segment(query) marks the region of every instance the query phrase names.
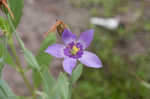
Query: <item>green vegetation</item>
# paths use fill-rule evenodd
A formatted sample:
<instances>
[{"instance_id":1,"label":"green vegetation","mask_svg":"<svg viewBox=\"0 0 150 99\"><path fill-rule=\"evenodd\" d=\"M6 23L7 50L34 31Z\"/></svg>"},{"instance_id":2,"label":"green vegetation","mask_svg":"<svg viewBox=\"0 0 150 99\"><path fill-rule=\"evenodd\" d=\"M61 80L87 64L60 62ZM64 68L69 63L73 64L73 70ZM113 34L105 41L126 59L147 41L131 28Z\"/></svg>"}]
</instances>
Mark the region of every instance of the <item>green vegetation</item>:
<instances>
[{"instance_id":1,"label":"green vegetation","mask_svg":"<svg viewBox=\"0 0 150 99\"><path fill-rule=\"evenodd\" d=\"M101 59L103 63L103 68L97 70L93 69L85 68L83 74L78 83L74 86L73 95L73 99L149 99L150 95L150 89L149 85L150 81L150 48L148 44L150 40L150 34L147 32L150 32L150 21L148 20L150 16L146 16L149 11L142 9L147 9L145 5L142 1L135 2L137 1L121 0L78 0L76 1L70 0L72 4L76 7L81 7L87 9L88 7L90 16L107 17L111 17L123 14L125 15L129 14L133 15L134 22L131 18L129 22L124 22L124 26L120 27L116 30L112 31L100 27L94 26L87 26L95 29L95 37L92 43L91 50L95 52ZM136 3L140 4L137 8Z\"/></svg>"}]
</instances>

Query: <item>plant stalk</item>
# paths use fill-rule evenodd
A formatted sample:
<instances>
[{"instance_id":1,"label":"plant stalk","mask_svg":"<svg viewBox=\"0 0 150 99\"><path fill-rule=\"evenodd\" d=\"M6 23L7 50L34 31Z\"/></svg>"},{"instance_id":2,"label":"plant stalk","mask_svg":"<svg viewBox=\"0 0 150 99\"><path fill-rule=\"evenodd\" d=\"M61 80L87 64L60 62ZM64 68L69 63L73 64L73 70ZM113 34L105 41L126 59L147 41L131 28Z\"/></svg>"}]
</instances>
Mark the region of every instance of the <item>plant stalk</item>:
<instances>
[{"instance_id":1,"label":"plant stalk","mask_svg":"<svg viewBox=\"0 0 150 99\"><path fill-rule=\"evenodd\" d=\"M14 43L10 43L10 48L11 46L12 53L15 58L15 59L19 72L23 79L26 85L32 94L33 99L36 99L36 95L34 91L34 87L33 89L29 82L22 67L19 59L17 55L17 53L14 46ZM13 31L18 42L22 49L23 50L25 50L25 47L20 37L16 32L15 28L11 19L9 15L6 16L8 16L8 20L11 27ZM10 42L14 42L13 41L11 38L12 41Z\"/></svg>"}]
</instances>

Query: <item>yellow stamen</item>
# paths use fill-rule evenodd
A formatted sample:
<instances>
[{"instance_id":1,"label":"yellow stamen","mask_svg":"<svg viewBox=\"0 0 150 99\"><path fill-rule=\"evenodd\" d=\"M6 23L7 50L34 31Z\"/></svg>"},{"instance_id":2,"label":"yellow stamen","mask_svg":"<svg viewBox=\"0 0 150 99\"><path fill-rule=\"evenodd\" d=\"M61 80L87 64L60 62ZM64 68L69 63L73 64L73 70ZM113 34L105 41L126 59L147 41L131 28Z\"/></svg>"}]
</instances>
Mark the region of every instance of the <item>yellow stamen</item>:
<instances>
[{"instance_id":1,"label":"yellow stamen","mask_svg":"<svg viewBox=\"0 0 150 99\"><path fill-rule=\"evenodd\" d=\"M72 49L73 51L78 52L79 50L79 48L78 48L74 45Z\"/></svg>"},{"instance_id":2,"label":"yellow stamen","mask_svg":"<svg viewBox=\"0 0 150 99\"><path fill-rule=\"evenodd\" d=\"M79 50L79 48L78 48L74 45L71 51L71 53L75 55Z\"/></svg>"}]
</instances>

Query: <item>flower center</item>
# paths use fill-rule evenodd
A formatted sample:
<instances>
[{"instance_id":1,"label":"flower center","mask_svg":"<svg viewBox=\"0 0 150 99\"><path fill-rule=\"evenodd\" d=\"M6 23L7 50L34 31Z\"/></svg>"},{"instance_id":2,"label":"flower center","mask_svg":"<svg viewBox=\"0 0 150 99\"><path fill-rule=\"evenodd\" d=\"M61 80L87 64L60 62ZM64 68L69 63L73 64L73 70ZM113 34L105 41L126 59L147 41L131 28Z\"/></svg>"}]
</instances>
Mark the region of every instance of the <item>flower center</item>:
<instances>
[{"instance_id":1,"label":"flower center","mask_svg":"<svg viewBox=\"0 0 150 99\"><path fill-rule=\"evenodd\" d=\"M81 50L74 45L72 48L71 52L73 55L78 54L76 53L80 51Z\"/></svg>"},{"instance_id":2,"label":"flower center","mask_svg":"<svg viewBox=\"0 0 150 99\"><path fill-rule=\"evenodd\" d=\"M75 58L76 59L81 57L83 53L83 47L81 43L77 42L72 42L70 43L65 47L63 51L64 51L64 55L65 55L71 58Z\"/></svg>"}]
</instances>

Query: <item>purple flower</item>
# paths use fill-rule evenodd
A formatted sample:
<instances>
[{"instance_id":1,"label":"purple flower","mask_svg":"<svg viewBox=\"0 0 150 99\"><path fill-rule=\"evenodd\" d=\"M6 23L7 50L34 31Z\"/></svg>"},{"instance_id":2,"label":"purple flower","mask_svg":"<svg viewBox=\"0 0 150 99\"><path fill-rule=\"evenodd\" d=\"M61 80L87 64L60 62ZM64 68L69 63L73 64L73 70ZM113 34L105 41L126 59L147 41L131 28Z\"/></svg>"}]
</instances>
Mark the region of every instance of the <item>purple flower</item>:
<instances>
[{"instance_id":1,"label":"purple flower","mask_svg":"<svg viewBox=\"0 0 150 99\"><path fill-rule=\"evenodd\" d=\"M100 60L95 54L88 51L85 51L85 47L86 49L90 44L93 38L94 32L95 31L91 29L86 31L81 34L78 40L76 39L76 35L70 32L69 30L65 29L62 36L62 40L64 43L64 45L60 44L53 44L53 45L48 47L45 51L46 52L51 55L57 58L64 58L63 63L63 67L66 72L71 75L72 71L74 68L77 62L78 59L82 64L83 64L87 66L87 67L98 68L102 67L102 64Z\"/></svg>"}]
</instances>

